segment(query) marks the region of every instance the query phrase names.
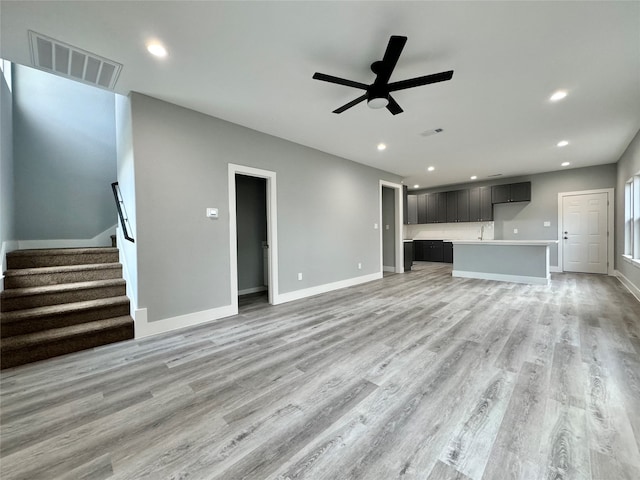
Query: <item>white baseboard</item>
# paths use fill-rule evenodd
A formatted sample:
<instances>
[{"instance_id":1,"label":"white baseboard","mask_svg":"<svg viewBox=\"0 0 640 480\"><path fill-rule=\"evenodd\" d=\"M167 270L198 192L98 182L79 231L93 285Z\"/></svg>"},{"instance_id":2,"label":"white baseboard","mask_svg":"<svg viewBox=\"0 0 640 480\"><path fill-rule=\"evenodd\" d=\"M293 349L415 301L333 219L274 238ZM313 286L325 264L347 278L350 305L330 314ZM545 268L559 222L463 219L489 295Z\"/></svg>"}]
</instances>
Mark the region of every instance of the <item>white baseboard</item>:
<instances>
[{"instance_id":1,"label":"white baseboard","mask_svg":"<svg viewBox=\"0 0 640 480\"><path fill-rule=\"evenodd\" d=\"M268 290L266 286L261 286L259 287L254 287L246 289L241 290L237 291L239 296L266 291Z\"/></svg>"},{"instance_id":2,"label":"white baseboard","mask_svg":"<svg viewBox=\"0 0 640 480\"><path fill-rule=\"evenodd\" d=\"M198 325L234 315L238 313L237 307L232 305L225 306L178 316L151 322L148 321L147 308L137 309L134 314L135 332L135 338L137 339L181 329Z\"/></svg>"},{"instance_id":3,"label":"white baseboard","mask_svg":"<svg viewBox=\"0 0 640 480\"><path fill-rule=\"evenodd\" d=\"M518 283L544 285L548 285L551 279L549 278L513 275L492 273L476 272L472 272L453 270L452 275L454 277L472 278L476 279L500 281Z\"/></svg>"},{"instance_id":4,"label":"white baseboard","mask_svg":"<svg viewBox=\"0 0 640 480\"><path fill-rule=\"evenodd\" d=\"M299 290L282 294L274 295L273 302L274 305L289 302L332 291L373 281L382 278L382 272L366 275L345 280L317 286Z\"/></svg>"},{"instance_id":5,"label":"white baseboard","mask_svg":"<svg viewBox=\"0 0 640 480\"><path fill-rule=\"evenodd\" d=\"M74 248L97 247L104 247L111 246L111 235L115 235L116 231L116 224L92 238L86 239L56 239L34 240L18 240L18 249L32 249L55 248Z\"/></svg>"},{"instance_id":6,"label":"white baseboard","mask_svg":"<svg viewBox=\"0 0 640 480\"><path fill-rule=\"evenodd\" d=\"M636 287L630 280L619 271L615 269L615 275L622 284L634 295L636 299L640 302L640 288Z\"/></svg>"}]
</instances>

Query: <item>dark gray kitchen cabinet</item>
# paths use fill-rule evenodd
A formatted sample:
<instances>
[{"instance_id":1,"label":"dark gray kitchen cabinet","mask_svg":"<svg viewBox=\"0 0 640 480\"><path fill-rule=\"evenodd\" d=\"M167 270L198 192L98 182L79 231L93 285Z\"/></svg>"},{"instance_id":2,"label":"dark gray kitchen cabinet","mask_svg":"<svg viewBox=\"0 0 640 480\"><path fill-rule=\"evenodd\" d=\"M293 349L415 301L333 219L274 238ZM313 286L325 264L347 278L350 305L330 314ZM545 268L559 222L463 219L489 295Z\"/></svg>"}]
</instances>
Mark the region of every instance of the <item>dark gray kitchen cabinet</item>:
<instances>
[{"instance_id":1,"label":"dark gray kitchen cabinet","mask_svg":"<svg viewBox=\"0 0 640 480\"><path fill-rule=\"evenodd\" d=\"M427 200L428 194L418 195L418 224L427 224L427 206L428 208Z\"/></svg>"},{"instance_id":2,"label":"dark gray kitchen cabinet","mask_svg":"<svg viewBox=\"0 0 640 480\"><path fill-rule=\"evenodd\" d=\"M407 195L407 224L418 224L418 199L417 195Z\"/></svg>"},{"instance_id":3,"label":"dark gray kitchen cabinet","mask_svg":"<svg viewBox=\"0 0 640 480\"><path fill-rule=\"evenodd\" d=\"M459 190L455 191L446 192L446 203L447 221L448 223L463 222L468 222L470 213L469 209L470 205L469 198L469 190Z\"/></svg>"},{"instance_id":4,"label":"dark gray kitchen cabinet","mask_svg":"<svg viewBox=\"0 0 640 480\"><path fill-rule=\"evenodd\" d=\"M443 262L446 263L453 263L453 243L451 242L443 242Z\"/></svg>"},{"instance_id":5,"label":"dark gray kitchen cabinet","mask_svg":"<svg viewBox=\"0 0 640 480\"><path fill-rule=\"evenodd\" d=\"M429 240L424 247L425 248L424 253L425 261L436 262L443 262L443 240Z\"/></svg>"},{"instance_id":6,"label":"dark gray kitchen cabinet","mask_svg":"<svg viewBox=\"0 0 640 480\"><path fill-rule=\"evenodd\" d=\"M469 190L469 221L473 222L486 221L493 221L492 194L492 190L490 186L486 186L484 187L476 187Z\"/></svg>"},{"instance_id":7,"label":"dark gray kitchen cabinet","mask_svg":"<svg viewBox=\"0 0 640 480\"><path fill-rule=\"evenodd\" d=\"M492 204L531 201L531 182L519 182L521 183L508 184L492 186Z\"/></svg>"},{"instance_id":8,"label":"dark gray kitchen cabinet","mask_svg":"<svg viewBox=\"0 0 640 480\"><path fill-rule=\"evenodd\" d=\"M460 190L456 192L457 202L457 222L470 222L469 211L469 206L470 208L469 199L469 190Z\"/></svg>"},{"instance_id":9,"label":"dark gray kitchen cabinet","mask_svg":"<svg viewBox=\"0 0 640 480\"><path fill-rule=\"evenodd\" d=\"M404 242L404 270L405 272L410 271L412 266L414 254L413 251L413 242Z\"/></svg>"},{"instance_id":10,"label":"dark gray kitchen cabinet","mask_svg":"<svg viewBox=\"0 0 640 480\"><path fill-rule=\"evenodd\" d=\"M447 223L447 196L446 192L439 192L437 193L432 193L428 194L427 209L427 223Z\"/></svg>"},{"instance_id":11,"label":"dark gray kitchen cabinet","mask_svg":"<svg viewBox=\"0 0 640 480\"><path fill-rule=\"evenodd\" d=\"M444 262L444 245L442 240L413 240L413 257L415 261Z\"/></svg>"}]
</instances>

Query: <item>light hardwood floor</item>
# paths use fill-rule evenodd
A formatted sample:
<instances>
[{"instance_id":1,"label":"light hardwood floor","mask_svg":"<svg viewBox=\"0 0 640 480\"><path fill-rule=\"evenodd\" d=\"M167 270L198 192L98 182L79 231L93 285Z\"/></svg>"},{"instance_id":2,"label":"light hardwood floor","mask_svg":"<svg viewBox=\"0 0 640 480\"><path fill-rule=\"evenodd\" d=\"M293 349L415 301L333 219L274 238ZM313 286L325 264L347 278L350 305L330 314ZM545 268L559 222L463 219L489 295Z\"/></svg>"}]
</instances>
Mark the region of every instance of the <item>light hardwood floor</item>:
<instances>
[{"instance_id":1,"label":"light hardwood floor","mask_svg":"<svg viewBox=\"0 0 640 480\"><path fill-rule=\"evenodd\" d=\"M555 274L549 287L452 278L450 265L422 263L411 273L386 276L378 281L274 307L249 300L238 316L161 336L108 346L2 372L1 386L0 478L5 479L239 479L262 480L307 479L347 480L434 479L640 479L640 304L616 279L600 275Z\"/></svg>"}]
</instances>

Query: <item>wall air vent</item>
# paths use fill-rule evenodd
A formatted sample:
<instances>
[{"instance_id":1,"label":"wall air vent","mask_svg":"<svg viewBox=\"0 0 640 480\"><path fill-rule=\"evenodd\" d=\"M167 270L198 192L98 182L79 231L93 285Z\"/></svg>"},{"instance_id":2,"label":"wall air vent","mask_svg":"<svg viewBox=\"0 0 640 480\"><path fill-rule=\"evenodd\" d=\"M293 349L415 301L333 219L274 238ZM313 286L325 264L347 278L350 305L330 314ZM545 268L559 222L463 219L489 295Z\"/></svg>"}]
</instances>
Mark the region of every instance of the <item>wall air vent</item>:
<instances>
[{"instance_id":1,"label":"wall air vent","mask_svg":"<svg viewBox=\"0 0 640 480\"><path fill-rule=\"evenodd\" d=\"M502 175L503 174L500 173L496 174L488 175L487 178L492 178L502 176Z\"/></svg>"},{"instance_id":2,"label":"wall air vent","mask_svg":"<svg viewBox=\"0 0 640 480\"><path fill-rule=\"evenodd\" d=\"M35 32L29 30L29 36L33 66L39 69L71 79L102 88L113 90L123 65L113 61Z\"/></svg>"}]
</instances>

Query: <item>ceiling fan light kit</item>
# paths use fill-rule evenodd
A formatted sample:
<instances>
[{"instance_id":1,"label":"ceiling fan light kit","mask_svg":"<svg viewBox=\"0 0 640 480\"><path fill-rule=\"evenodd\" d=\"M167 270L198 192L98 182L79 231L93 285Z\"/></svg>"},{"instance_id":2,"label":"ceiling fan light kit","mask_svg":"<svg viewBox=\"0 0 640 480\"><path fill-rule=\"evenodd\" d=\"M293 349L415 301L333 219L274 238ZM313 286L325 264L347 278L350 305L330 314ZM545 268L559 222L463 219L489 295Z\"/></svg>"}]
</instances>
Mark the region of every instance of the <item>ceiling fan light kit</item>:
<instances>
[{"instance_id":1,"label":"ceiling fan light kit","mask_svg":"<svg viewBox=\"0 0 640 480\"><path fill-rule=\"evenodd\" d=\"M401 36L391 36L382 60L373 62L370 69L377 76L373 83L369 85L317 72L313 75L314 79L365 90L365 94L333 111L333 113L339 114L352 107L366 100L369 107L373 109L387 108L392 114L396 115L404 111L390 94L391 92L449 80L453 77L453 70L425 76L389 83L390 78L408 38Z\"/></svg>"}]
</instances>

